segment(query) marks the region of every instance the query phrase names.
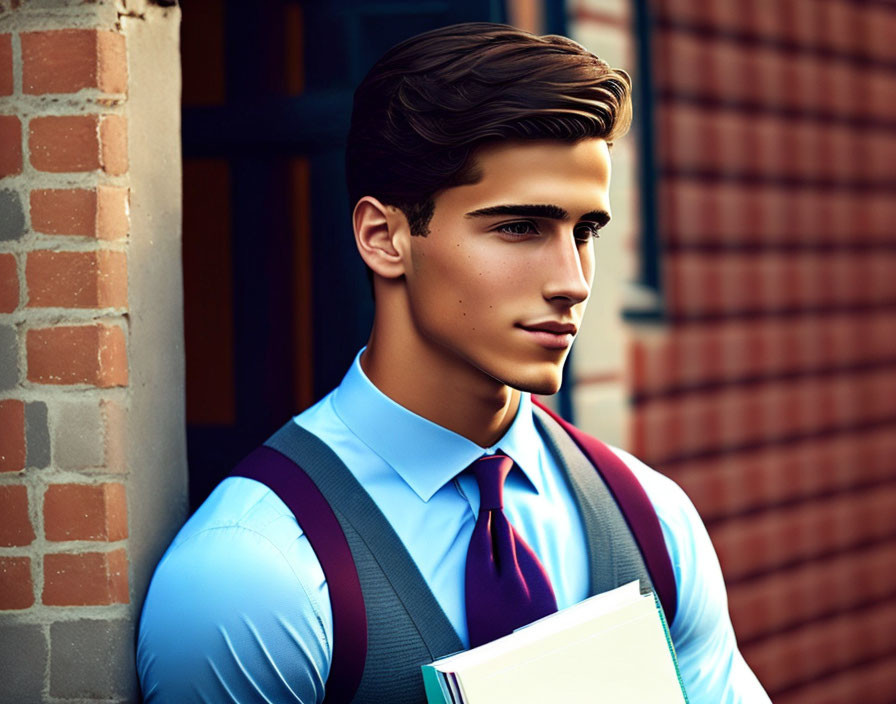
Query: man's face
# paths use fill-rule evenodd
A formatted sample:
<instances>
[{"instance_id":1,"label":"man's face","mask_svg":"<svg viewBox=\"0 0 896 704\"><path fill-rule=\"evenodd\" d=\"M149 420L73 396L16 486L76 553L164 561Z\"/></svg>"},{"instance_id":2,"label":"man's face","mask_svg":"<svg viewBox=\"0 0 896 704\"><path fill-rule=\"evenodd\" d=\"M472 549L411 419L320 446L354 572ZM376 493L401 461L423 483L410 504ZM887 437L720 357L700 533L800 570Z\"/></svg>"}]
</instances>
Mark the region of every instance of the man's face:
<instances>
[{"instance_id":1,"label":"man's face","mask_svg":"<svg viewBox=\"0 0 896 704\"><path fill-rule=\"evenodd\" d=\"M427 351L429 373L451 375L455 370L476 371L511 387L542 394L553 394L560 386L562 367L583 315L593 279L595 233L609 218L610 157L605 140L593 138L570 144L555 141L505 142L482 147L475 155L482 177L478 183L450 188L437 194L428 237L410 237L410 261L406 271L406 283L414 333Z\"/></svg>"}]
</instances>

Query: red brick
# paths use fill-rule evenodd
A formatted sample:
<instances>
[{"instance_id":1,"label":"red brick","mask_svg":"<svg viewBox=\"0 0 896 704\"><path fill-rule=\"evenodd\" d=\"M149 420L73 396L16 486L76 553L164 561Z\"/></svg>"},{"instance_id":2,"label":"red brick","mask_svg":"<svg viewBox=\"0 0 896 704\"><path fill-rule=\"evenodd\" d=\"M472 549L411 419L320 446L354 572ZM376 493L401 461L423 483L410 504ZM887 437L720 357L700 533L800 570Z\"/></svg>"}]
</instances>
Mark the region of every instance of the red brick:
<instances>
[{"instance_id":1,"label":"red brick","mask_svg":"<svg viewBox=\"0 0 896 704\"><path fill-rule=\"evenodd\" d=\"M892 178L896 141L885 132L873 131L858 133L850 128L781 118L773 115L748 116L729 110L700 108L684 105L669 105L660 110L660 157L664 166L686 170L697 169L723 173L738 173L788 177L796 179L829 178Z\"/></svg>"},{"instance_id":2,"label":"red brick","mask_svg":"<svg viewBox=\"0 0 896 704\"><path fill-rule=\"evenodd\" d=\"M80 189L37 189L30 192L30 204L32 229L40 233L53 234L91 236L95 235L97 215L97 194L96 190Z\"/></svg>"},{"instance_id":3,"label":"red brick","mask_svg":"<svg viewBox=\"0 0 896 704\"><path fill-rule=\"evenodd\" d=\"M843 552L861 544L894 536L896 532L892 517L896 511L896 487L868 490L803 504L796 507L769 511L761 514L727 521L712 528L711 535L727 578L735 580L751 574L769 572L791 562L811 559L823 554Z\"/></svg>"},{"instance_id":4,"label":"red brick","mask_svg":"<svg viewBox=\"0 0 896 704\"><path fill-rule=\"evenodd\" d=\"M27 557L0 557L0 610L26 609L34 605L34 587L31 572L31 559Z\"/></svg>"},{"instance_id":5,"label":"red brick","mask_svg":"<svg viewBox=\"0 0 896 704\"><path fill-rule=\"evenodd\" d=\"M820 495L852 490L861 486L888 480L892 477L892 457L896 455L896 436L890 430L882 429L851 433L844 437L812 439L779 448L767 448L746 452L720 459L716 457L688 461L669 468L666 473L682 486L698 507L704 520L715 520L784 503L810 499Z\"/></svg>"},{"instance_id":6,"label":"red brick","mask_svg":"<svg viewBox=\"0 0 896 704\"><path fill-rule=\"evenodd\" d=\"M724 21L724 15L717 6L719 4L711 0L690 0L686 2L671 0L653 2L653 4L659 17L698 26L716 26Z\"/></svg>"},{"instance_id":7,"label":"red brick","mask_svg":"<svg viewBox=\"0 0 896 704\"><path fill-rule=\"evenodd\" d=\"M4 516L0 524L0 546L6 547L30 545L36 537L29 516L27 488L23 485L0 485L0 515Z\"/></svg>"},{"instance_id":8,"label":"red brick","mask_svg":"<svg viewBox=\"0 0 896 704\"><path fill-rule=\"evenodd\" d=\"M870 4L867 8L863 8L866 14L867 40L866 49L870 55L882 61L890 61L896 59L896 43L892 40L896 33L896 15L890 3L878 5Z\"/></svg>"},{"instance_id":9,"label":"red brick","mask_svg":"<svg viewBox=\"0 0 896 704\"><path fill-rule=\"evenodd\" d=\"M795 3L782 4L773 0L753 0L756 26L759 35L770 34L777 37L803 45L813 46L819 43L817 15L818 11L817 6L821 3L811 3L807 4ZM736 5L729 8L728 26L735 25L738 13Z\"/></svg>"},{"instance_id":10,"label":"red brick","mask_svg":"<svg viewBox=\"0 0 896 704\"><path fill-rule=\"evenodd\" d=\"M628 364L627 371L629 383L632 389L637 392L647 388L649 384L649 370L648 361L650 353L645 344L639 340L635 340L628 346Z\"/></svg>"},{"instance_id":11,"label":"red brick","mask_svg":"<svg viewBox=\"0 0 896 704\"><path fill-rule=\"evenodd\" d=\"M8 400L0 400L0 437L0 472L14 472L24 469L26 460L24 403L20 400L10 399Z\"/></svg>"},{"instance_id":12,"label":"red brick","mask_svg":"<svg viewBox=\"0 0 896 704\"><path fill-rule=\"evenodd\" d=\"M0 96L12 95L14 86L13 77L12 45L10 34L4 34L0 36Z\"/></svg>"},{"instance_id":13,"label":"red brick","mask_svg":"<svg viewBox=\"0 0 896 704\"><path fill-rule=\"evenodd\" d=\"M665 213L661 219L665 223L664 234L667 241L675 244L693 242L717 242L723 240L721 202L719 185L710 186L683 180L668 180L660 184Z\"/></svg>"},{"instance_id":14,"label":"red brick","mask_svg":"<svg viewBox=\"0 0 896 704\"><path fill-rule=\"evenodd\" d=\"M28 252L26 264L26 279L28 287L28 307L102 308L109 307L127 307L127 262L125 253L105 250L86 252L63 252L47 250Z\"/></svg>"},{"instance_id":15,"label":"red brick","mask_svg":"<svg viewBox=\"0 0 896 704\"><path fill-rule=\"evenodd\" d=\"M836 0L819 3L822 31L825 45L843 53L862 54L864 49L862 45L863 29L860 23L862 8L854 4Z\"/></svg>"},{"instance_id":16,"label":"red brick","mask_svg":"<svg viewBox=\"0 0 896 704\"><path fill-rule=\"evenodd\" d=\"M670 312L687 315L764 311L849 305L890 304L896 301L896 277L890 275L896 262L896 256L887 253L789 254L744 254L736 256L683 253L666 256L664 263Z\"/></svg>"},{"instance_id":17,"label":"red brick","mask_svg":"<svg viewBox=\"0 0 896 704\"><path fill-rule=\"evenodd\" d=\"M648 458L649 454L648 435L649 431L646 414L642 412L635 412L629 424L627 447L631 448L632 453L639 457Z\"/></svg>"},{"instance_id":18,"label":"red brick","mask_svg":"<svg viewBox=\"0 0 896 704\"><path fill-rule=\"evenodd\" d=\"M646 461L656 463L669 457L679 454L682 446L689 442L684 436L685 430L691 424L692 414L689 410L666 401L654 401L639 410L635 417L633 427L633 439L637 444L637 454Z\"/></svg>"},{"instance_id":19,"label":"red brick","mask_svg":"<svg viewBox=\"0 0 896 704\"><path fill-rule=\"evenodd\" d=\"M820 104L824 91L828 84L825 79L825 70L830 62L822 60L812 55L802 55L782 54L775 52L777 69L781 72L781 80L779 84L781 91L777 96L782 106L805 109Z\"/></svg>"},{"instance_id":20,"label":"red brick","mask_svg":"<svg viewBox=\"0 0 896 704\"><path fill-rule=\"evenodd\" d=\"M60 484L50 486L45 493L43 510L45 534L49 541L88 540L118 541L128 536L126 497L124 484L106 483L99 485Z\"/></svg>"},{"instance_id":21,"label":"red brick","mask_svg":"<svg viewBox=\"0 0 896 704\"><path fill-rule=\"evenodd\" d=\"M100 168L99 115L77 115L75 116L49 116L33 118L30 122L29 139L30 161L37 170L50 172L79 172L90 171Z\"/></svg>"},{"instance_id":22,"label":"red brick","mask_svg":"<svg viewBox=\"0 0 896 704\"><path fill-rule=\"evenodd\" d=\"M842 704L846 702L860 702L864 704L893 704L893 694L896 690L896 655L891 655L867 664L840 671L824 676L796 689L792 688L774 697L775 704Z\"/></svg>"},{"instance_id":23,"label":"red brick","mask_svg":"<svg viewBox=\"0 0 896 704\"><path fill-rule=\"evenodd\" d=\"M30 204L32 229L45 234L85 236L108 240L116 240L127 236L129 227L128 212L128 188L102 185L94 189L37 189L30 192Z\"/></svg>"},{"instance_id":24,"label":"red brick","mask_svg":"<svg viewBox=\"0 0 896 704\"><path fill-rule=\"evenodd\" d=\"M664 239L675 244L734 242L741 243L797 243L801 244L839 242L852 244L864 240L884 240L884 226L875 227L874 208L884 205L870 202L873 197L846 193L829 194L802 188L787 188L763 186L745 186L723 183L705 183L680 179L670 179L661 184L664 230ZM887 217L880 217L881 226Z\"/></svg>"},{"instance_id":25,"label":"red brick","mask_svg":"<svg viewBox=\"0 0 896 704\"><path fill-rule=\"evenodd\" d=\"M843 51L850 47L847 53L868 53L868 48L862 44L867 34L860 26L858 17L846 15L846 8L853 6L853 13L861 12L852 3L840 1L803 3L782 3L778 0L743 0L737 3L720 3L715 0L660 0L652 4L658 17L695 27L728 30L767 40L775 39L789 41L812 47L825 47ZM838 13L825 12L825 5L844 8ZM892 15L891 10L882 10L881 15ZM662 63L662 58L658 57L657 63ZM834 15L829 19L825 14Z\"/></svg>"},{"instance_id":26,"label":"red brick","mask_svg":"<svg viewBox=\"0 0 896 704\"><path fill-rule=\"evenodd\" d=\"M11 115L0 115L0 178L21 173L22 169L22 141L21 124L18 117Z\"/></svg>"},{"instance_id":27,"label":"red brick","mask_svg":"<svg viewBox=\"0 0 896 704\"><path fill-rule=\"evenodd\" d=\"M865 111L862 106L864 101L857 91L861 86L860 78L864 74L849 64L836 61L820 61L821 69L826 77L825 89L820 92L817 104L804 106L826 112L848 116L862 116Z\"/></svg>"},{"instance_id":28,"label":"red brick","mask_svg":"<svg viewBox=\"0 0 896 704\"><path fill-rule=\"evenodd\" d=\"M18 307L19 301L19 281L15 256L11 254L0 254L0 313L11 313Z\"/></svg>"},{"instance_id":29,"label":"red brick","mask_svg":"<svg viewBox=\"0 0 896 704\"><path fill-rule=\"evenodd\" d=\"M896 413L896 370L869 370L842 374L835 377L813 377L784 381L773 381L741 387L697 392L675 399L651 399L639 404L638 415L642 417L649 461L657 464L707 451L717 452L729 448L761 441L782 440L805 434L831 431L856 425L889 421ZM719 427L710 432L704 430L705 419L714 415L723 420L721 438L714 442Z\"/></svg>"},{"instance_id":30,"label":"red brick","mask_svg":"<svg viewBox=\"0 0 896 704\"><path fill-rule=\"evenodd\" d=\"M661 131L660 156L664 165L685 169L700 168L718 161L721 154L725 136L723 128L723 114L717 111L710 111L683 105L662 109L659 114L659 126Z\"/></svg>"},{"instance_id":31,"label":"red brick","mask_svg":"<svg viewBox=\"0 0 896 704\"><path fill-rule=\"evenodd\" d=\"M128 163L127 148L127 126L125 117L117 115L78 115L74 116L49 116L33 118L30 123L29 144L31 163L37 170L51 172L79 172L90 171L100 168L111 175L120 175L126 172Z\"/></svg>"},{"instance_id":32,"label":"red brick","mask_svg":"<svg viewBox=\"0 0 896 704\"><path fill-rule=\"evenodd\" d=\"M812 681L825 673L849 668L892 652L896 627L896 605L886 601L858 612L807 625L802 628L779 635L773 639L745 647L742 652L766 688L772 692ZM848 697L845 701L868 701L865 699Z\"/></svg>"},{"instance_id":33,"label":"red brick","mask_svg":"<svg viewBox=\"0 0 896 704\"><path fill-rule=\"evenodd\" d=\"M102 170L112 175L121 175L127 172L128 166L127 135L127 122L125 117L118 115L110 115L102 118L100 125L101 155Z\"/></svg>"},{"instance_id":34,"label":"red brick","mask_svg":"<svg viewBox=\"0 0 896 704\"><path fill-rule=\"evenodd\" d=\"M896 117L896 109L891 98L893 87L893 80L892 73L888 70L881 69L876 71L870 69L865 76L868 95L867 103L870 116L883 120L890 120Z\"/></svg>"},{"instance_id":35,"label":"red brick","mask_svg":"<svg viewBox=\"0 0 896 704\"><path fill-rule=\"evenodd\" d=\"M657 62L655 69L657 84L661 87L691 93L698 93L716 84L716 63L712 60L713 50L717 45L679 32L666 30L656 34L657 50L658 54L664 54L667 58Z\"/></svg>"},{"instance_id":36,"label":"red brick","mask_svg":"<svg viewBox=\"0 0 896 704\"><path fill-rule=\"evenodd\" d=\"M101 90L108 93L127 93L128 73L125 37L119 33L108 31L99 31L97 35L98 73L97 87Z\"/></svg>"},{"instance_id":37,"label":"red brick","mask_svg":"<svg viewBox=\"0 0 896 704\"><path fill-rule=\"evenodd\" d=\"M127 410L120 402L109 400L103 400L100 404L103 421L105 448L104 464L106 472L124 472L127 468Z\"/></svg>"},{"instance_id":38,"label":"red brick","mask_svg":"<svg viewBox=\"0 0 896 704\"><path fill-rule=\"evenodd\" d=\"M41 601L47 605L60 606L99 605L129 602L128 579L128 559L124 548L108 552L97 552L74 554L49 554L44 557L44 587Z\"/></svg>"},{"instance_id":39,"label":"red brick","mask_svg":"<svg viewBox=\"0 0 896 704\"><path fill-rule=\"evenodd\" d=\"M81 326L68 326L27 330L26 338L27 364L27 377L29 381L44 384L89 384L101 387L123 386L127 384L128 375L127 356L124 331L119 327L100 324Z\"/></svg>"},{"instance_id":40,"label":"red brick","mask_svg":"<svg viewBox=\"0 0 896 704\"><path fill-rule=\"evenodd\" d=\"M124 36L113 32L82 29L67 29L22 34L23 92L33 94L56 93L72 93L84 88L96 88L111 93L124 93L127 87L127 68Z\"/></svg>"},{"instance_id":41,"label":"red brick","mask_svg":"<svg viewBox=\"0 0 896 704\"><path fill-rule=\"evenodd\" d=\"M729 588L729 604L738 638L754 639L758 636L777 631L896 594L896 544L886 543L882 545L820 561L812 562L733 586Z\"/></svg>"},{"instance_id":42,"label":"red brick","mask_svg":"<svg viewBox=\"0 0 896 704\"><path fill-rule=\"evenodd\" d=\"M129 230L128 195L128 189L123 187L105 186L99 186L97 190L96 235L99 239L110 240L115 240L127 237Z\"/></svg>"},{"instance_id":43,"label":"red brick","mask_svg":"<svg viewBox=\"0 0 896 704\"><path fill-rule=\"evenodd\" d=\"M756 102L773 107L798 108L808 109L817 102L817 72L820 68L820 63L815 57L795 56L787 54L775 49L759 49L741 48L756 82L752 96Z\"/></svg>"}]
</instances>

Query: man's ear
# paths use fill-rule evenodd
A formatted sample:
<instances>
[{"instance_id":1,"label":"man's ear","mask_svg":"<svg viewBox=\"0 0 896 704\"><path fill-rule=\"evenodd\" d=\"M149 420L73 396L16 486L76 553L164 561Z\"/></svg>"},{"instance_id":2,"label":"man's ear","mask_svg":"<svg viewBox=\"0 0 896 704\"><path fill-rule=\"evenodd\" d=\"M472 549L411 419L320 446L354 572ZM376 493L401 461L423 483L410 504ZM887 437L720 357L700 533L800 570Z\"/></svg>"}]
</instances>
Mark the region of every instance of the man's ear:
<instances>
[{"instance_id":1,"label":"man's ear","mask_svg":"<svg viewBox=\"0 0 896 704\"><path fill-rule=\"evenodd\" d=\"M385 278L397 278L405 273L404 261L402 255L400 242L409 230L407 219L401 210L395 206L385 205L372 196L365 196L358 201L353 212L353 225L356 245L363 260L373 272Z\"/></svg>"}]
</instances>

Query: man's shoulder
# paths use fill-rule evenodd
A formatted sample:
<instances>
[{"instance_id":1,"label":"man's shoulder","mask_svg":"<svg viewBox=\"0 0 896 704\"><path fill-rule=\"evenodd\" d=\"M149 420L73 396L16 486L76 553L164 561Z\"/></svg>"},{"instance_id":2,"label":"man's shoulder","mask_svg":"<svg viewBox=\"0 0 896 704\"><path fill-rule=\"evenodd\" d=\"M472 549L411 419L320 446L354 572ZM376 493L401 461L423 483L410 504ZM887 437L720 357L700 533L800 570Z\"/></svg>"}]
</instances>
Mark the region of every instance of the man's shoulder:
<instances>
[{"instance_id":1,"label":"man's shoulder","mask_svg":"<svg viewBox=\"0 0 896 704\"><path fill-rule=\"evenodd\" d=\"M274 603L291 602L290 613L302 605L297 596L304 594L308 603L303 607L318 622L326 621L323 613L329 606L325 591L326 580L311 546L290 510L270 488L254 480L242 477L228 477L220 483L187 521L172 541L155 570L144 610L143 621L152 624L162 614L170 614L170 602L177 601L185 619L197 627L215 625L230 607L244 609L255 597ZM207 601L212 592L216 598Z\"/></svg>"},{"instance_id":2,"label":"man's shoulder","mask_svg":"<svg viewBox=\"0 0 896 704\"><path fill-rule=\"evenodd\" d=\"M282 519L291 515L288 509L266 485L244 477L227 477L221 481L190 517L172 542L171 548L177 547L199 534L211 531L226 531L247 530L266 535L282 527Z\"/></svg>"},{"instance_id":3,"label":"man's shoulder","mask_svg":"<svg viewBox=\"0 0 896 704\"><path fill-rule=\"evenodd\" d=\"M180 595L187 600L187 586L192 582L197 589L214 589L220 593L222 581L227 584L226 592L236 594L235 585L250 583L259 570L289 588L305 587L310 593L322 578L322 572L294 516L276 494L263 484L243 477L228 477L220 483L181 528L168 547L155 569L152 587L158 592Z\"/></svg>"},{"instance_id":4,"label":"man's shoulder","mask_svg":"<svg viewBox=\"0 0 896 704\"><path fill-rule=\"evenodd\" d=\"M644 462L629 452L616 446L607 445L610 450L624 463L638 481L646 493L658 516L665 532L672 531L679 535L693 531L695 524L699 523L702 529L702 522L692 502L683 489L672 479Z\"/></svg>"},{"instance_id":5,"label":"man's shoulder","mask_svg":"<svg viewBox=\"0 0 896 704\"><path fill-rule=\"evenodd\" d=\"M298 682L310 689L299 696L298 701L316 701L327 671L331 621L325 578L311 548L291 514L268 488L250 479L232 477L223 481L185 524L157 566L146 597L140 621L137 655L138 670L144 690L155 690L164 701L192 701L199 690L207 694L203 699L214 700L220 697L220 677L235 689L234 700L249 701L258 697L257 687L272 693L265 701L294 701L296 697L284 695Z\"/></svg>"},{"instance_id":6,"label":"man's shoulder","mask_svg":"<svg viewBox=\"0 0 896 704\"><path fill-rule=\"evenodd\" d=\"M619 447L606 443L608 448L632 473L639 481L653 502L656 495L657 500L665 498L675 498L687 501L687 496L675 481L670 478L629 452Z\"/></svg>"}]
</instances>

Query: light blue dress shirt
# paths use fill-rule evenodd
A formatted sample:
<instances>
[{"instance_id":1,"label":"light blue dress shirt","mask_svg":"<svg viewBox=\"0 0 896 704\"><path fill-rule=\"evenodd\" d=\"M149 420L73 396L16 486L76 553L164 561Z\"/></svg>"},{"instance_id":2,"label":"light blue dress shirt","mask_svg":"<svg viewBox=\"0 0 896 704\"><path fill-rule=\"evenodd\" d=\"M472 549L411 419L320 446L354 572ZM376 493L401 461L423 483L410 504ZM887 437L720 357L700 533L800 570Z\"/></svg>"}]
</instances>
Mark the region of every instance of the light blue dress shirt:
<instances>
[{"instance_id":1,"label":"light blue dress shirt","mask_svg":"<svg viewBox=\"0 0 896 704\"><path fill-rule=\"evenodd\" d=\"M252 479L233 477L222 482L181 529L156 569L141 616L137 653L138 671L146 702L322 702L332 653L332 618L326 581L316 556L291 512L271 490ZM462 641L468 644L463 602L465 554L479 508L476 479L460 472L478 457L501 449L517 462L505 486L505 514L546 566L561 609L588 596L588 565L584 530L562 473L533 425L531 398L524 393L514 422L496 445L486 449L403 408L381 393L362 371L358 356L339 387L293 420L327 442L369 492L404 543ZM695 508L676 484L621 450L614 450L636 475L656 509L673 564L679 595L678 612L670 628L688 695L692 704L767 703L769 699L738 651L728 615L725 589L715 552Z\"/></svg>"}]
</instances>

